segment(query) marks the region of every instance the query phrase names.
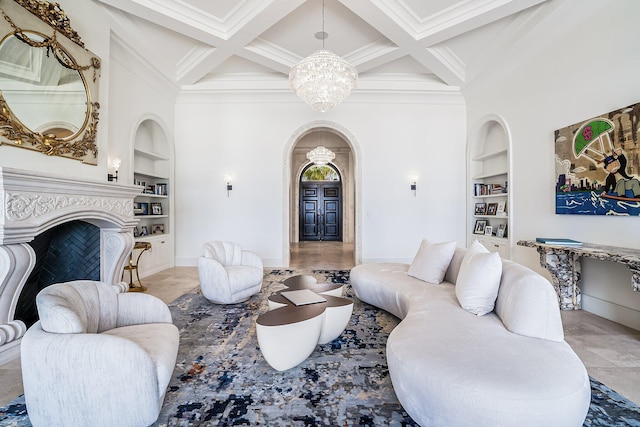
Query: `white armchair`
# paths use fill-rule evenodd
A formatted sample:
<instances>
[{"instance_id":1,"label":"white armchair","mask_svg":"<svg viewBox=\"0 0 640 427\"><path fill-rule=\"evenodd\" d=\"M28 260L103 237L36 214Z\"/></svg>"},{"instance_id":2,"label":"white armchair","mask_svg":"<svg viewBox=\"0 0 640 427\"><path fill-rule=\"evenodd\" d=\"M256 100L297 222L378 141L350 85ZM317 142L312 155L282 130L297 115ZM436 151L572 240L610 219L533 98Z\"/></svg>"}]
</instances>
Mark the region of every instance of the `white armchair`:
<instances>
[{"instance_id":1,"label":"white armchair","mask_svg":"<svg viewBox=\"0 0 640 427\"><path fill-rule=\"evenodd\" d=\"M158 417L175 364L179 342L179 331L174 325L167 304L150 295L137 293L118 293L107 283L82 280L48 286L39 293L36 299L40 320L26 332L21 345L21 359L24 391L28 415L33 426L58 426L62 427L87 426L125 426L131 427L152 425Z\"/></svg>"},{"instance_id":2,"label":"white armchair","mask_svg":"<svg viewBox=\"0 0 640 427\"><path fill-rule=\"evenodd\" d=\"M245 301L250 297L260 291L264 274L262 261L255 253L244 250L237 244L230 242L213 241L204 244L204 255L199 258L198 268L202 293L211 302L219 304L231 304Z\"/></svg>"}]
</instances>

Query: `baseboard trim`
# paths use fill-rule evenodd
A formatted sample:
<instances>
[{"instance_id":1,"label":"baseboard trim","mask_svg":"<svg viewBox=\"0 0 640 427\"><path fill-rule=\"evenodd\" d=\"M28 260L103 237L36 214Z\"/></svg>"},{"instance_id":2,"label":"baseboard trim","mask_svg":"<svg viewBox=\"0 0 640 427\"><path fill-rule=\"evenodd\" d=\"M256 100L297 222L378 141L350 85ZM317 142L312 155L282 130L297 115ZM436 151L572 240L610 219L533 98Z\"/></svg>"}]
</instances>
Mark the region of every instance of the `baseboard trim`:
<instances>
[{"instance_id":1,"label":"baseboard trim","mask_svg":"<svg viewBox=\"0 0 640 427\"><path fill-rule=\"evenodd\" d=\"M583 294L582 297L582 309L591 313L631 328L640 331L640 311L632 309L616 304Z\"/></svg>"},{"instance_id":2,"label":"baseboard trim","mask_svg":"<svg viewBox=\"0 0 640 427\"><path fill-rule=\"evenodd\" d=\"M199 257L181 257L175 259L175 267L197 267ZM263 264L265 268L283 268L283 260L280 258L262 258Z\"/></svg>"}]
</instances>

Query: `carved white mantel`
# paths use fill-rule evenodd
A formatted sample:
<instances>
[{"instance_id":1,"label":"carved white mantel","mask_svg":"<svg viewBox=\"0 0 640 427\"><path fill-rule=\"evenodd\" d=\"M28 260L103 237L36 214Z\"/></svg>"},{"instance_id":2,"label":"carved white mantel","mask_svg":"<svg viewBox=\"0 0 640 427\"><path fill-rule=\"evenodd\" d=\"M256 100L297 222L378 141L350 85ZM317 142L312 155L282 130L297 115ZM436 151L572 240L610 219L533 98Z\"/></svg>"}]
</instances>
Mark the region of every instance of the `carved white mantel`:
<instances>
[{"instance_id":1,"label":"carved white mantel","mask_svg":"<svg viewBox=\"0 0 640 427\"><path fill-rule=\"evenodd\" d=\"M1 205L0 226L0 365L16 358L19 354L19 343L26 330L24 323L14 318L18 298L35 264L35 253L28 243L41 233L53 227L70 221L81 220L100 227L100 276L102 281L114 284L118 283L124 265L134 245L133 228L138 221L133 214L133 198L141 192L141 187L120 185L109 182L81 180L75 178L9 168L0 167L0 201Z\"/></svg>"}]
</instances>

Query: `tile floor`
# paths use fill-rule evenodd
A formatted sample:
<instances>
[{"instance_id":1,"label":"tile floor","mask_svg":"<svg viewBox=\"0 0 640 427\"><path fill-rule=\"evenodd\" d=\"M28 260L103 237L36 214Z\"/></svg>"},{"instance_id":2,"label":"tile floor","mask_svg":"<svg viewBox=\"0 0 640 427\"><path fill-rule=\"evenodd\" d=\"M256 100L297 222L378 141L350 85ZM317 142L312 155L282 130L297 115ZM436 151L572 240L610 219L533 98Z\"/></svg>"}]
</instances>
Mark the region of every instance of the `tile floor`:
<instances>
[{"instance_id":1,"label":"tile floor","mask_svg":"<svg viewBox=\"0 0 640 427\"><path fill-rule=\"evenodd\" d=\"M566 340L582 360L591 375L636 403L640 403L640 332L583 311L562 312ZM354 264L353 245L339 242L303 242L291 244L291 269L350 269ZM196 267L176 267L143 279L149 293L169 302L199 285ZM22 393L20 364L18 360L0 367L0 406L3 406Z\"/></svg>"}]
</instances>

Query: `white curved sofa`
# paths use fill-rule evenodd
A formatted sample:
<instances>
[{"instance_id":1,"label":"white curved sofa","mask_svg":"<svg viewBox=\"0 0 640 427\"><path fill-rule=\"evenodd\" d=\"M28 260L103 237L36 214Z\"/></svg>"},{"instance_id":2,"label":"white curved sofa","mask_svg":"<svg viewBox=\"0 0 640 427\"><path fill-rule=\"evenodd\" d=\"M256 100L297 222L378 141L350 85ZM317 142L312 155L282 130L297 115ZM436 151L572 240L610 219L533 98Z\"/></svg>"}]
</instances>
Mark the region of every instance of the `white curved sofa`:
<instances>
[{"instance_id":1,"label":"white curved sofa","mask_svg":"<svg viewBox=\"0 0 640 427\"><path fill-rule=\"evenodd\" d=\"M590 403L590 382L584 365L564 340L556 293L546 279L526 267L503 259L502 269L495 310L482 316L475 315L462 308L456 295L455 284L467 249L456 248L442 283L438 284L428 283L408 275L410 265L393 263L362 264L351 269L351 283L359 299L389 312L403 320L388 337L386 354L391 378L397 397L409 415L422 426L554 426L563 427L583 425Z\"/></svg>"}]
</instances>

